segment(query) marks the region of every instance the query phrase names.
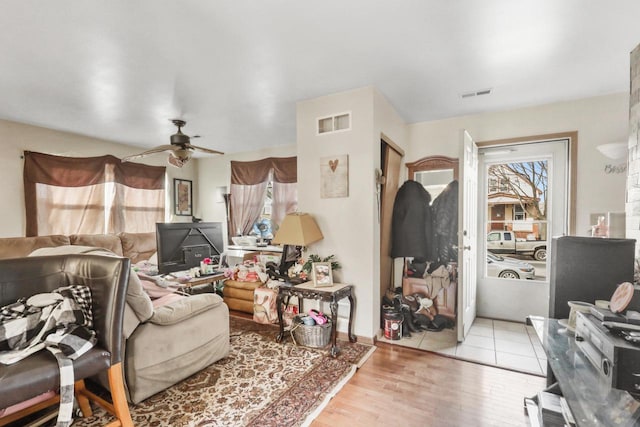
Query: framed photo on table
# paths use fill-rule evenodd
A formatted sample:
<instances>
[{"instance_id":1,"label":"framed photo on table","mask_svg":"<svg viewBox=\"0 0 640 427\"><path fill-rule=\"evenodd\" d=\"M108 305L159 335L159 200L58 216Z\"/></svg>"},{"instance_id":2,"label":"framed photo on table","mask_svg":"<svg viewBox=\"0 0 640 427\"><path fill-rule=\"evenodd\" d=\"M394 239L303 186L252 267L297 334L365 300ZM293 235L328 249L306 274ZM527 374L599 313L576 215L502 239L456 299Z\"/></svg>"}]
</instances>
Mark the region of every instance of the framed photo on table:
<instances>
[{"instance_id":1,"label":"framed photo on table","mask_svg":"<svg viewBox=\"0 0 640 427\"><path fill-rule=\"evenodd\" d=\"M192 201L192 181L174 178L174 214L178 216L193 216Z\"/></svg>"},{"instance_id":2,"label":"framed photo on table","mask_svg":"<svg viewBox=\"0 0 640 427\"><path fill-rule=\"evenodd\" d=\"M331 264L330 262L316 262L312 264L312 276L314 287L329 287L333 286L333 282Z\"/></svg>"}]
</instances>

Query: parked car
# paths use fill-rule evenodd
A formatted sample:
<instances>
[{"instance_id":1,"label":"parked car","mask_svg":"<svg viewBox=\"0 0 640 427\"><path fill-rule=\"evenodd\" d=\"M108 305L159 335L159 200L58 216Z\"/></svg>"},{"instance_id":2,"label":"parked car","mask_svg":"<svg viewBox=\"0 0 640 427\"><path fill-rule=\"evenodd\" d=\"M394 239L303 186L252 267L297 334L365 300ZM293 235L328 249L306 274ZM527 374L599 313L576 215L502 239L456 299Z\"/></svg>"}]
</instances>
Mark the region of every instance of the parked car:
<instances>
[{"instance_id":1,"label":"parked car","mask_svg":"<svg viewBox=\"0 0 640 427\"><path fill-rule=\"evenodd\" d=\"M487 249L497 254L516 254L529 255L538 261L545 261L547 253L547 242L542 240L535 240L517 239L515 233L511 231L492 231L487 234Z\"/></svg>"},{"instance_id":2,"label":"parked car","mask_svg":"<svg viewBox=\"0 0 640 427\"><path fill-rule=\"evenodd\" d=\"M511 258L506 258L487 251L487 275L496 277L514 279L533 279L535 275L535 268L530 264L526 262Z\"/></svg>"}]
</instances>

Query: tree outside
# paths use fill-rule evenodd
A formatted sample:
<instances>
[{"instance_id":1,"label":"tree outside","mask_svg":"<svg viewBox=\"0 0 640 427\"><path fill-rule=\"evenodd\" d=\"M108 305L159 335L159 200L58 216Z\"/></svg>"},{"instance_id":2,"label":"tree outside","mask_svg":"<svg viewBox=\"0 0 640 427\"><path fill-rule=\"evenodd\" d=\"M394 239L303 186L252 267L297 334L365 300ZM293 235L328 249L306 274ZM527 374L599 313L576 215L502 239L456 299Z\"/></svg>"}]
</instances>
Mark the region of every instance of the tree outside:
<instances>
[{"instance_id":1,"label":"tree outside","mask_svg":"<svg viewBox=\"0 0 640 427\"><path fill-rule=\"evenodd\" d=\"M537 238L546 239L547 202L548 186L548 162L544 160L499 164L490 166L488 171L489 183L488 187L489 203L496 206L500 203L500 211L505 212L511 212L509 216L512 224L510 230L517 221L526 220L537 224ZM492 223L496 223L495 215L491 215ZM506 225L507 218L503 214L504 218L502 224ZM490 225L490 229L495 227Z\"/></svg>"}]
</instances>

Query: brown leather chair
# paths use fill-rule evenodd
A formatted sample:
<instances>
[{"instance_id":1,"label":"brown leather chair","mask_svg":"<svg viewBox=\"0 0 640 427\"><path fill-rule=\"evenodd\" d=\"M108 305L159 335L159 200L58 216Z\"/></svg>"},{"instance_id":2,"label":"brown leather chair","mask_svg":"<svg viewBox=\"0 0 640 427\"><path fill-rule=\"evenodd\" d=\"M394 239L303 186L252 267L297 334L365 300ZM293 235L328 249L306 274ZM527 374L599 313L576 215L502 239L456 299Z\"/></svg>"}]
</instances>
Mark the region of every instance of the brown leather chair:
<instances>
[{"instance_id":1,"label":"brown leather chair","mask_svg":"<svg viewBox=\"0 0 640 427\"><path fill-rule=\"evenodd\" d=\"M73 361L76 398L84 416L91 416L90 400L95 401L117 418L110 426L133 426L126 399L122 374L123 337L122 330L125 301L131 261L125 258L94 255L62 255L0 260L0 305L6 305L22 297L48 292L62 286L81 284L90 287L92 295L94 328L98 341L95 347ZM59 388L59 368L55 358L49 351L42 350L12 365L0 365L0 408L5 408ZM107 371L111 392L112 403L108 402L85 388L84 379ZM59 395L0 419L1 426L59 402Z\"/></svg>"}]
</instances>

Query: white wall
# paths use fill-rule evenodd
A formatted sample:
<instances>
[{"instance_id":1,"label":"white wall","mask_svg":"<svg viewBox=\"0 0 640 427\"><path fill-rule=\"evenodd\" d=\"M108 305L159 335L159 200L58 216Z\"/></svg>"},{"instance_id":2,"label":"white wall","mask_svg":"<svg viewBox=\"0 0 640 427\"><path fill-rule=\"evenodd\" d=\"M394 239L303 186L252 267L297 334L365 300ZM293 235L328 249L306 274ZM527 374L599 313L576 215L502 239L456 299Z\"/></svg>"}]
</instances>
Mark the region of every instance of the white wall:
<instances>
[{"instance_id":1,"label":"white wall","mask_svg":"<svg viewBox=\"0 0 640 427\"><path fill-rule=\"evenodd\" d=\"M428 155L446 155L452 157L460 157L461 150L460 129L466 129L476 141L484 141L571 131L578 131L576 218L576 235L587 235L590 223L590 214L600 212L625 212L625 173L611 174L604 173L606 165L613 162L605 157L595 148L601 144L627 140L629 94L614 94L603 96L501 112L481 114L436 121L416 123L409 126L410 149L407 155L407 161L414 161Z\"/></svg>"},{"instance_id":2,"label":"white wall","mask_svg":"<svg viewBox=\"0 0 640 427\"><path fill-rule=\"evenodd\" d=\"M24 151L30 151L74 157L82 157L99 156L109 154L120 157L142 151L139 147L134 147L99 139L4 120L0 120L0 181L2 185L2 198L4 207L0 227L0 237L10 237L25 236L25 221L23 179L23 160L21 156ZM196 174L195 163L190 163L181 169L168 166L166 162L166 154L160 154L144 159L144 163L154 165L167 165L168 187L167 211L169 220L183 221L192 219L188 217L174 217L171 213L173 209L172 202L173 178L179 178L193 180ZM194 181L194 203L196 203L197 183Z\"/></svg>"}]
</instances>

